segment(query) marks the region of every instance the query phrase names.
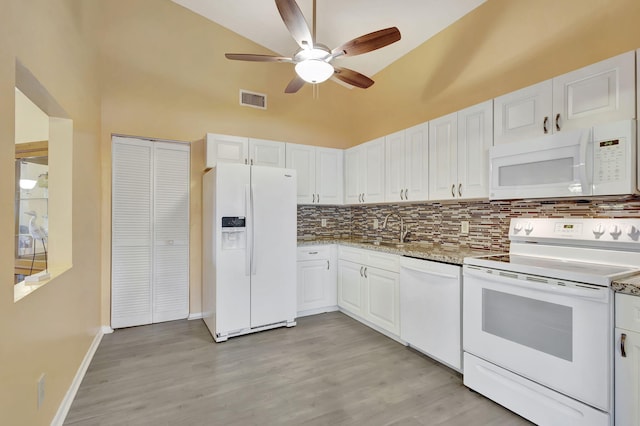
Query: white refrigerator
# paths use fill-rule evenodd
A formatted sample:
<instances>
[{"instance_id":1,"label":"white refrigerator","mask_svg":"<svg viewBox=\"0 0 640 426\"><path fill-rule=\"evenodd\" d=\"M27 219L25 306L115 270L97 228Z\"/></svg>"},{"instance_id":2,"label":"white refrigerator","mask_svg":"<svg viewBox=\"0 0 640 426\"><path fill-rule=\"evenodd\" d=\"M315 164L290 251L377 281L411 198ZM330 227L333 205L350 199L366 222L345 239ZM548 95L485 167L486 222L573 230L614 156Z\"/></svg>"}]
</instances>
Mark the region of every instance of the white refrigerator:
<instances>
[{"instance_id":1,"label":"white refrigerator","mask_svg":"<svg viewBox=\"0 0 640 426\"><path fill-rule=\"evenodd\" d=\"M296 170L238 164L220 163L203 175L203 320L217 343L232 337L282 326L295 326L296 308L296 257L297 237Z\"/></svg>"}]
</instances>

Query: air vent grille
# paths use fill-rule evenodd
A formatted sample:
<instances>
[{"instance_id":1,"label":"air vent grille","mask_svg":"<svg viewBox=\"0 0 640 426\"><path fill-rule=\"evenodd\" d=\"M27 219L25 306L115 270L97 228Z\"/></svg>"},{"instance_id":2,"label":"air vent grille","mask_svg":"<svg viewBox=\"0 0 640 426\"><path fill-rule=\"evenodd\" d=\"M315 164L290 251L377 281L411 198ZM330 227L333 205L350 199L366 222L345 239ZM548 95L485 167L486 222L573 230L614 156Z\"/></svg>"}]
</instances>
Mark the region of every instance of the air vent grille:
<instances>
[{"instance_id":1,"label":"air vent grille","mask_svg":"<svg viewBox=\"0 0 640 426\"><path fill-rule=\"evenodd\" d=\"M267 109L267 96L264 94L246 91L241 89L240 92L240 104L242 105L260 109Z\"/></svg>"}]
</instances>

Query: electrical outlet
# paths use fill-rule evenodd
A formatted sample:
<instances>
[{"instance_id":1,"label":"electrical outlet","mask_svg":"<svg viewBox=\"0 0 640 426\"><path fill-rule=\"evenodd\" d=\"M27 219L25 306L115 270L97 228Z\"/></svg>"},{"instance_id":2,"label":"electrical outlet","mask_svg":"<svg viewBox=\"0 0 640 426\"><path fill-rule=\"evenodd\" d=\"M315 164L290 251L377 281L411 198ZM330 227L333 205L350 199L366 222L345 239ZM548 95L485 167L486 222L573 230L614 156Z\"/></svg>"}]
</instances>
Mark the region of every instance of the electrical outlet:
<instances>
[{"instance_id":1,"label":"electrical outlet","mask_svg":"<svg viewBox=\"0 0 640 426\"><path fill-rule=\"evenodd\" d=\"M46 376L43 372L37 382L37 408L39 409L43 403L44 402L45 394L45 380Z\"/></svg>"},{"instance_id":2,"label":"electrical outlet","mask_svg":"<svg viewBox=\"0 0 640 426\"><path fill-rule=\"evenodd\" d=\"M372 226L374 230L378 229L379 225L378 219L374 217Z\"/></svg>"},{"instance_id":3,"label":"electrical outlet","mask_svg":"<svg viewBox=\"0 0 640 426\"><path fill-rule=\"evenodd\" d=\"M326 227L327 225L327 220L326 218L322 218L321 221L321 227Z\"/></svg>"},{"instance_id":4,"label":"electrical outlet","mask_svg":"<svg viewBox=\"0 0 640 426\"><path fill-rule=\"evenodd\" d=\"M468 234L469 232L469 221L462 221L461 224L461 234Z\"/></svg>"}]
</instances>

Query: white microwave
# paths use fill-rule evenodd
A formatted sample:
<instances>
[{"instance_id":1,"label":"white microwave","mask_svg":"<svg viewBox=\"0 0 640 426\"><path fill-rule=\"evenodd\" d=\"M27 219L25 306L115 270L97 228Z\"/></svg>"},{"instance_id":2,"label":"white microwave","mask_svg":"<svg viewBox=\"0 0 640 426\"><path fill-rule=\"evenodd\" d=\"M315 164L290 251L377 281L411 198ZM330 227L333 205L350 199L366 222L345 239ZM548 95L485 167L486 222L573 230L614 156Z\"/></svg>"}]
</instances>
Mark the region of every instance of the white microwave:
<instances>
[{"instance_id":1,"label":"white microwave","mask_svg":"<svg viewBox=\"0 0 640 426\"><path fill-rule=\"evenodd\" d=\"M637 184L640 180L637 175L636 120L626 120L620 122L610 123L581 130L562 132L536 139L494 146L489 150L490 168L490 199L517 199L540 198L575 197L634 194L638 192Z\"/></svg>"}]
</instances>

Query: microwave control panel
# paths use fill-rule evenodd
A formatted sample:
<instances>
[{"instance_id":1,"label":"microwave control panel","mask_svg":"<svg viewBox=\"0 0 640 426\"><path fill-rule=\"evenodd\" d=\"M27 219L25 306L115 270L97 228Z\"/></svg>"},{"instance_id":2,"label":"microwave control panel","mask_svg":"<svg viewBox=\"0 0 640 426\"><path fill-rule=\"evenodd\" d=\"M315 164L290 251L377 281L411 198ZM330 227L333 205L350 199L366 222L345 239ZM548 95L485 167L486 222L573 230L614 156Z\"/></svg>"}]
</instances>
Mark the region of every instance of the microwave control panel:
<instances>
[{"instance_id":1,"label":"microwave control panel","mask_svg":"<svg viewBox=\"0 0 640 426\"><path fill-rule=\"evenodd\" d=\"M594 184L606 182L615 182L621 180L626 176L625 157L625 147L626 141L622 138L610 139L612 140L595 141L594 144L595 151L594 156Z\"/></svg>"}]
</instances>

